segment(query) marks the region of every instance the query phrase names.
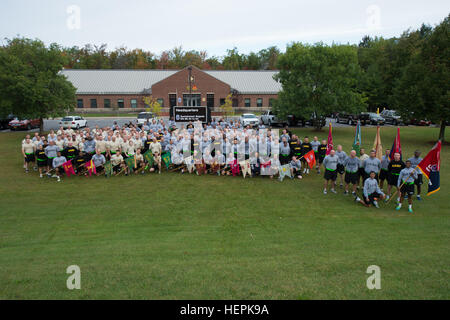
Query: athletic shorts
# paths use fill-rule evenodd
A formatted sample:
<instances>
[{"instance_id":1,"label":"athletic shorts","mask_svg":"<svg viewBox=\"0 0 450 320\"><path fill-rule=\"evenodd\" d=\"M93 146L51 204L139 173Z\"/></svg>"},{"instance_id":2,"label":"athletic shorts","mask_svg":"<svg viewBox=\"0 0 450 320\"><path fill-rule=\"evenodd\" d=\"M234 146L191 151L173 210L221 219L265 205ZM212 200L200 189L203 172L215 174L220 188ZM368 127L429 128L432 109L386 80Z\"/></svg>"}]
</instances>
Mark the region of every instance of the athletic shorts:
<instances>
[{"instance_id":1,"label":"athletic shorts","mask_svg":"<svg viewBox=\"0 0 450 320\"><path fill-rule=\"evenodd\" d=\"M399 175L394 174L390 173L388 175L388 184L392 186L397 186Z\"/></svg>"},{"instance_id":2,"label":"athletic shorts","mask_svg":"<svg viewBox=\"0 0 450 320\"><path fill-rule=\"evenodd\" d=\"M368 205L369 204L373 204L373 201L378 201L378 199L379 199L381 195L379 193L375 192L373 193L368 196L369 200L369 202L367 202L366 197L363 196L363 199L364 203Z\"/></svg>"},{"instance_id":3,"label":"athletic shorts","mask_svg":"<svg viewBox=\"0 0 450 320\"><path fill-rule=\"evenodd\" d=\"M383 169L380 170L379 179L382 180L386 180L388 177L388 171Z\"/></svg>"},{"instance_id":4,"label":"athletic shorts","mask_svg":"<svg viewBox=\"0 0 450 320\"><path fill-rule=\"evenodd\" d=\"M418 178L416 179L415 180L415 185L419 186L423 184L423 179L422 175L423 176L422 174L418 174Z\"/></svg>"},{"instance_id":5,"label":"athletic shorts","mask_svg":"<svg viewBox=\"0 0 450 320\"><path fill-rule=\"evenodd\" d=\"M121 171L121 165L119 164L115 166L113 166L113 170L114 172L118 172Z\"/></svg>"},{"instance_id":6,"label":"athletic shorts","mask_svg":"<svg viewBox=\"0 0 450 320\"><path fill-rule=\"evenodd\" d=\"M280 155L279 158L281 165L284 165L290 162L289 161L290 156L288 155Z\"/></svg>"},{"instance_id":7,"label":"athletic shorts","mask_svg":"<svg viewBox=\"0 0 450 320\"><path fill-rule=\"evenodd\" d=\"M340 174L344 174L345 172L345 168L343 164L338 164L337 167L337 172Z\"/></svg>"},{"instance_id":8,"label":"athletic shorts","mask_svg":"<svg viewBox=\"0 0 450 320\"><path fill-rule=\"evenodd\" d=\"M329 180L336 181L337 175L337 170L331 171L327 169L325 169L324 178L324 179L328 181Z\"/></svg>"},{"instance_id":9,"label":"athletic shorts","mask_svg":"<svg viewBox=\"0 0 450 320\"><path fill-rule=\"evenodd\" d=\"M301 169L293 168L292 167L293 171L293 175L296 176L302 176L301 171Z\"/></svg>"},{"instance_id":10,"label":"athletic shorts","mask_svg":"<svg viewBox=\"0 0 450 320\"><path fill-rule=\"evenodd\" d=\"M53 159L55 158L48 158L47 161L47 165L51 167L52 167L53 163Z\"/></svg>"},{"instance_id":11,"label":"athletic shorts","mask_svg":"<svg viewBox=\"0 0 450 320\"><path fill-rule=\"evenodd\" d=\"M322 164L325 157L325 155L319 155L318 160L319 160L319 164Z\"/></svg>"},{"instance_id":12,"label":"athletic shorts","mask_svg":"<svg viewBox=\"0 0 450 320\"><path fill-rule=\"evenodd\" d=\"M26 154L25 157L25 162L29 163L30 162L34 162L35 160L35 155L33 154Z\"/></svg>"},{"instance_id":13,"label":"athletic shorts","mask_svg":"<svg viewBox=\"0 0 450 320\"><path fill-rule=\"evenodd\" d=\"M365 172L364 168L359 168L358 171L358 176L363 178L363 181L365 176Z\"/></svg>"},{"instance_id":14,"label":"athletic shorts","mask_svg":"<svg viewBox=\"0 0 450 320\"><path fill-rule=\"evenodd\" d=\"M96 167L96 172L101 172L105 169L104 168L101 164L101 166Z\"/></svg>"},{"instance_id":15,"label":"athletic shorts","mask_svg":"<svg viewBox=\"0 0 450 320\"><path fill-rule=\"evenodd\" d=\"M57 167L55 171L61 175L63 175L65 172L64 168L61 166L59 167Z\"/></svg>"},{"instance_id":16,"label":"athletic shorts","mask_svg":"<svg viewBox=\"0 0 450 320\"><path fill-rule=\"evenodd\" d=\"M406 194L410 196L414 194L414 183L411 184L405 183L401 188L400 192L404 195Z\"/></svg>"},{"instance_id":17,"label":"athletic shorts","mask_svg":"<svg viewBox=\"0 0 450 320\"><path fill-rule=\"evenodd\" d=\"M357 184L358 180L358 172L347 172L346 170L345 175L345 183L348 184Z\"/></svg>"},{"instance_id":18,"label":"athletic shorts","mask_svg":"<svg viewBox=\"0 0 450 320\"><path fill-rule=\"evenodd\" d=\"M41 167L46 167L47 165L47 160L45 159L46 160L40 161L38 159L37 163L38 167L43 168Z\"/></svg>"}]
</instances>

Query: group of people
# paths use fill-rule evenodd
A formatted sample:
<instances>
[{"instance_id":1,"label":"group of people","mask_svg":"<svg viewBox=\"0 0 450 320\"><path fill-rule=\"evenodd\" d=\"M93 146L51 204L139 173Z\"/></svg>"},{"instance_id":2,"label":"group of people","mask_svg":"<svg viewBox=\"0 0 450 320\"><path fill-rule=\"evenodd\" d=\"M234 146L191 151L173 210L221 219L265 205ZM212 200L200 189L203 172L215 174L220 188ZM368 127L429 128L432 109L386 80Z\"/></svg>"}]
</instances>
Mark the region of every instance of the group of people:
<instances>
[{"instance_id":1,"label":"group of people","mask_svg":"<svg viewBox=\"0 0 450 320\"><path fill-rule=\"evenodd\" d=\"M263 124L255 128L242 126L240 122L214 120L208 124L192 123L178 127L172 119L165 123L162 119L145 122L141 127L131 123L120 127L116 122L110 127L76 130L60 128L56 132L52 129L47 136L37 133L31 138L29 134L22 142L22 151L24 158L24 168L28 173L30 163L39 173L41 178L46 174L60 181L64 173L63 164L70 160L78 176L86 174L86 163L92 160L98 174L104 174L105 163L110 162L114 173L136 174L148 171L161 173L163 163L162 156L169 153L171 171L192 172L199 174L235 175L245 171L251 176L266 175L272 178L279 173L280 167L288 167L291 177L301 179L310 173L310 168L304 157L309 152L314 151L316 162L316 171L320 175L322 165L324 169L324 188L323 193L327 195L329 184L331 192L336 193L336 182L338 178L345 195L352 193L356 200L367 206L373 205L378 207L378 199L389 200L393 187L399 190L397 211L401 208L404 197L409 199L409 212L412 212L412 197L417 186L417 199L421 200L420 196L422 180L421 172L413 170L421 160L419 151L404 163L400 154L394 154L394 159L390 159L388 149L381 160L376 157L374 149L367 155L364 149L360 149L359 156L354 149L347 155L340 144L327 155L328 146L326 140L319 141L317 135L310 141L309 136L301 139L285 127L279 135L278 130L266 129ZM126 165L126 159L132 157L134 164L131 168ZM151 163L144 155L151 151ZM356 195L361 183L362 197ZM387 184L387 193L383 192L385 180Z\"/></svg>"},{"instance_id":2,"label":"group of people","mask_svg":"<svg viewBox=\"0 0 450 320\"><path fill-rule=\"evenodd\" d=\"M301 158L311 150L318 150L319 144L316 136L311 143L307 137L302 141L286 128L280 137L278 130L267 129L262 125L256 128L244 127L238 122L219 120L207 124L189 123L178 128L173 120L166 122L154 119L139 126L132 123L120 126L116 123L110 127L98 128L86 128L82 130L65 129L51 130L49 134L40 136L38 132L32 137L28 134L22 142L25 172L29 172L31 164L38 171L41 178L46 174L60 181L64 173L63 164L70 160L77 175L86 174L86 163L93 161L98 175L103 173L105 163L110 162L115 173L135 174L139 173L143 174L147 171L161 173L164 155L170 153L171 170L178 170L182 173L187 171L199 174L235 175L246 172L251 176L261 175L276 176L281 166L288 165L291 173L301 179L303 174L309 174L309 168ZM133 169L127 166L125 160L131 157L135 164ZM151 163L144 156L149 150L151 154ZM244 165L249 166L246 171Z\"/></svg>"},{"instance_id":3,"label":"group of people","mask_svg":"<svg viewBox=\"0 0 450 320\"><path fill-rule=\"evenodd\" d=\"M355 150L351 150L349 156L342 150L342 146L338 145L336 149L330 151L323 161L325 170L324 179L324 188L323 193L327 194L328 185L331 184L331 192L336 193L336 181L339 175L341 188L345 185L344 195L348 195L350 186L352 184L352 195L355 197L355 201L359 202L368 207L372 205L378 208L380 199L388 202L395 188L398 195L396 210L400 210L404 199L408 199L408 212L413 213L412 204L415 187L417 187L417 200L421 200L421 186L423 182L422 173L420 170L415 170L416 166L422 161L421 154L419 150L414 151L414 156L405 161L401 160L401 153L394 153L391 160L391 150L387 149L381 160L376 157L376 150L371 150L367 156L365 149L361 148L359 158ZM357 195L357 190L361 184L362 190L362 197ZM386 194L383 190L385 181L387 182L387 189Z\"/></svg>"}]
</instances>

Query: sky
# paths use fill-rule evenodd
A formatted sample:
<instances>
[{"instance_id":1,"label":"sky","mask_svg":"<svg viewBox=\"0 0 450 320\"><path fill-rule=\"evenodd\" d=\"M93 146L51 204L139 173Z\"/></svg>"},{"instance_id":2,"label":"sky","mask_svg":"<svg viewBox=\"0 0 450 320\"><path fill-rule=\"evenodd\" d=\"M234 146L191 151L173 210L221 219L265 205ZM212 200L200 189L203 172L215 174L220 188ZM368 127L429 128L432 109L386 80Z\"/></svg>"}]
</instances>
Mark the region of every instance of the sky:
<instances>
[{"instance_id":1,"label":"sky","mask_svg":"<svg viewBox=\"0 0 450 320\"><path fill-rule=\"evenodd\" d=\"M12 38L18 35L29 38L39 38L47 44L54 42L64 46L83 46L88 43L98 45L105 43L110 51L123 45L129 49L140 48L157 54L181 45L184 50L207 51L209 56L222 56L226 54L226 50L235 47L242 53L256 52L270 46L278 46L283 52L288 44L294 42L314 43L322 41L326 43L357 44L364 35L389 37L398 36L408 28L417 29L424 23L434 26L443 20L450 12L450 1L446 0L371 0L308 0L220 0L85 0L0 0L0 43L5 44L4 38Z\"/></svg>"}]
</instances>

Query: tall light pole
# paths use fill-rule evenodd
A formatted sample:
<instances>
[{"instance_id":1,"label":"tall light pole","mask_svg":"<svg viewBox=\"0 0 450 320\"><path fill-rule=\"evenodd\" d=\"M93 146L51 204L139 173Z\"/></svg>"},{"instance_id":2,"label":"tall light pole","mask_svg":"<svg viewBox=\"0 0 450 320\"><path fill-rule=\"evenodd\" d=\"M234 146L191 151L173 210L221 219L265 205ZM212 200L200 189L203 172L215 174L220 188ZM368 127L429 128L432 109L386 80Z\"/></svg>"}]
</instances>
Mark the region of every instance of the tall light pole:
<instances>
[{"instance_id":1,"label":"tall light pole","mask_svg":"<svg viewBox=\"0 0 450 320\"><path fill-rule=\"evenodd\" d=\"M192 66L190 66L188 67L189 73L189 98L190 102L189 105L192 106L192 78L191 73L192 75Z\"/></svg>"}]
</instances>

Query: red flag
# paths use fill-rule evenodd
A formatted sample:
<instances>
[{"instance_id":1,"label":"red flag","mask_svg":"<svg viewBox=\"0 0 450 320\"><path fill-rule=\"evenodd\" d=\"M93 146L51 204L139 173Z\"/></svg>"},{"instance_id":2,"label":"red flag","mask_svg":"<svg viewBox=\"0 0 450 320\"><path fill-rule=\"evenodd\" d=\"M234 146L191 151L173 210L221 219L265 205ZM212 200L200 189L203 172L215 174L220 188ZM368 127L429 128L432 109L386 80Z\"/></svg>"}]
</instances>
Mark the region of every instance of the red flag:
<instances>
[{"instance_id":1,"label":"red flag","mask_svg":"<svg viewBox=\"0 0 450 320\"><path fill-rule=\"evenodd\" d=\"M96 172L96 168L92 160L91 160L85 164L86 167L88 171L90 177L93 174L91 173L95 174L98 172Z\"/></svg>"},{"instance_id":2,"label":"red flag","mask_svg":"<svg viewBox=\"0 0 450 320\"><path fill-rule=\"evenodd\" d=\"M236 158L231 164L232 175L235 176L240 174L240 172L239 163L238 165Z\"/></svg>"},{"instance_id":3,"label":"red flag","mask_svg":"<svg viewBox=\"0 0 450 320\"><path fill-rule=\"evenodd\" d=\"M304 158L308 164L311 170L314 166L315 166L316 162L314 150L312 150L310 151L304 155Z\"/></svg>"},{"instance_id":4,"label":"red flag","mask_svg":"<svg viewBox=\"0 0 450 320\"><path fill-rule=\"evenodd\" d=\"M272 166L271 165L271 160L268 161L264 163L261 163L261 166L265 168Z\"/></svg>"},{"instance_id":5,"label":"red flag","mask_svg":"<svg viewBox=\"0 0 450 320\"><path fill-rule=\"evenodd\" d=\"M71 160L68 161L62 164L64 170L65 170L66 175L69 177L72 175L75 175L75 172L71 162Z\"/></svg>"},{"instance_id":6,"label":"red flag","mask_svg":"<svg viewBox=\"0 0 450 320\"><path fill-rule=\"evenodd\" d=\"M327 148L326 155L328 155L333 148L332 130L332 125L330 121L329 126L329 133L328 137Z\"/></svg>"},{"instance_id":7,"label":"red flag","mask_svg":"<svg viewBox=\"0 0 450 320\"><path fill-rule=\"evenodd\" d=\"M394 159L394 155L395 153L399 153L400 155L400 159L402 159L402 155L400 139L400 129L398 126L397 130L397 134L393 143L392 147L390 151L389 160L393 160Z\"/></svg>"},{"instance_id":8,"label":"red flag","mask_svg":"<svg viewBox=\"0 0 450 320\"><path fill-rule=\"evenodd\" d=\"M427 196L440 190L440 161L441 143L440 139L437 144L433 148L417 166L422 172L429 180L428 192Z\"/></svg>"}]
</instances>

